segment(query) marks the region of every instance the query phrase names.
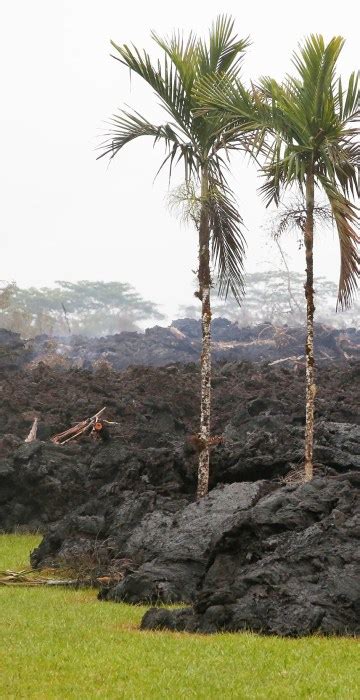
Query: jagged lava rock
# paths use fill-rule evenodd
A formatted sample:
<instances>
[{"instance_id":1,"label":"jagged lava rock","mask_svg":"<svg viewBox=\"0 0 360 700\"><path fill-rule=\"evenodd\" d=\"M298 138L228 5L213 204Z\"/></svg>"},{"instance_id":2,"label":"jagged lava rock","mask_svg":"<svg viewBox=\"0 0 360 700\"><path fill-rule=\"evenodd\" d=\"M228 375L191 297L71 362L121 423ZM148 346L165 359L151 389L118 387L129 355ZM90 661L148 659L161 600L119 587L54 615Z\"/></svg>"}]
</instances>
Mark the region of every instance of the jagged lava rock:
<instances>
[{"instance_id":1,"label":"jagged lava rock","mask_svg":"<svg viewBox=\"0 0 360 700\"><path fill-rule=\"evenodd\" d=\"M358 361L318 366L315 434L315 481L305 486L281 486L283 476L302 463L305 418L303 367L229 361L229 351L254 347L254 331L219 323L214 342L219 343L216 352L226 353L227 360L213 365L213 433L223 435L224 443L211 450L211 494L199 504L194 503L198 454L188 437L198 432L199 364L158 367L132 367L120 372L108 366L93 370L50 367L41 361L28 370L29 346L22 347L19 339L5 336L13 356L1 378L0 436L0 527L6 531L19 527L44 530L44 539L30 558L34 566L95 558L99 563L99 572L120 571L125 578L112 589L101 591L103 599L148 602L194 602L194 607L176 612L160 610L149 612L142 624L205 631L248 629L292 636L314 632L350 634L358 633L357 578L358 574L357 507L358 478L353 472L360 468L360 434L358 404L360 371ZM97 411L103 404L108 407L107 418L117 421L108 444L95 444L87 439L61 447L50 443L49 437ZM188 351L198 356L198 325L185 326L148 333L147 339L161 363ZM71 346L89 363L88 348L95 359L104 358L103 351L127 363L136 338L99 339L98 346ZM274 358L297 351L300 334L285 347L278 348L268 328L263 334ZM341 336L323 331L321 341L333 354L340 353ZM35 414L39 419L39 441L24 445ZM119 351L125 343L128 355ZM40 357L36 346L32 359Z\"/></svg>"},{"instance_id":2,"label":"jagged lava rock","mask_svg":"<svg viewBox=\"0 0 360 700\"><path fill-rule=\"evenodd\" d=\"M152 609L145 614L141 625L143 629L162 629L196 631L206 633L221 631L233 632L247 629L262 633L286 636L301 636L315 633L345 635L358 635L360 631L360 504L359 496L360 473L350 473L332 477L316 478L308 484L287 486L261 498L256 504L235 514L233 526L222 533L209 552L207 566L193 608L177 610Z\"/></svg>"},{"instance_id":3,"label":"jagged lava rock","mask_svg":"<svg viewBox=\"0 0 360 700\"><path fill-rule=\"evenodd\" d=\"M233 484L213 489L207 497L178 511L174 517L166 520L156 512L143 519L138 527L131 534L126 547L128 554L133 557L141 549L146 551L145 563L109 591L100 594L100 598L118 601L122 600L133 603L161 601L167 603L183 601L188 602L194 598L197 586L204 572L209 549L214 538L218 538L220 533L229 529L239 511L246 509L258 500L261 494L276 487L268 482ZM112 528L117 527L116 519Z\"/></svg>"},{"instance_id":4,"label":"jagged lava rock","mask_svg":"<svg viewBox=\"0 0 360 700\"><path fill-rule=\"evenodd\" d=\"M124 332L104 337L88 338L80 336L54 337L42 335L28 341L22 341L18 334L0 328L0 370L19 368L30 362L32 367L40 362L69 368L74 367L89 369L105 363L117 370L124 369L131 365L141 365L162 366L170 363L198 361L201 351L201 322L193 319L175 319L169 327L154 326L143 332ZM214 360L227 360L274 361L288 357L304 356L305 329L301 327L275 326L268 322L251 327L241 327L223 318L214 318L212 326L212 354ZM360 357L360 331L354 328L334 329L316 323L315 328L315 350L318 362L341 361Z\"/></svg>"}]
</instances>

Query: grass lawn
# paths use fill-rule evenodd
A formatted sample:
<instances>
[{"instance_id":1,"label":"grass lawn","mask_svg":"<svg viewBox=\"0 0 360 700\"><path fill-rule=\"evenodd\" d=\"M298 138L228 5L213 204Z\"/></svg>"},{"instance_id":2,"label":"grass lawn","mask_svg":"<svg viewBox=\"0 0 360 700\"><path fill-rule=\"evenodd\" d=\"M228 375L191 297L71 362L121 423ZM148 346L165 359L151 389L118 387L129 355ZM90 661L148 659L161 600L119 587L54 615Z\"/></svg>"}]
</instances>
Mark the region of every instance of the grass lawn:
<instances>
[{"instance_id":1,"label":"grass lawn","mask_svg":"<svg viewBox=\"0 0 360 700\"><path fill-rule=\"evenodd\" d=\"M246 700L284 700L288 698L336 699L351 700L360 697L359 660L359 644L353 639L329 639L316 637L297 640L270 638L246 633L208 636L139 631L138 626L145 608L111 603L101 603L96 600L96 591L13 587L0 587L0 699L5 700L34 699L41 700L66 699L89 700L93 698L147 700L204 698ZM40 541L36 536L0 535L0 568L16 570L27 567L29 551Z\"/></svg>"}]
</instances>

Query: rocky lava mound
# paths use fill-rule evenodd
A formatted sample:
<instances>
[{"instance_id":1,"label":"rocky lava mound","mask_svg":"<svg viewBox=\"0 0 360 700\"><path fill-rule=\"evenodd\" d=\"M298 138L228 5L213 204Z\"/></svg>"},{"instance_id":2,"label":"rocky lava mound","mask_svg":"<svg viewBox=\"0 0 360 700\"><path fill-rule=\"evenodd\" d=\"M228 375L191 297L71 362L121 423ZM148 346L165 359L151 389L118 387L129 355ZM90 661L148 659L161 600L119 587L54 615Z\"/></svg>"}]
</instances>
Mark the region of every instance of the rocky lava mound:
<instances>
[{"instance_id":1,"label":"rocky lava mound","mask_svg":"<svg viewBox=\"0 0 360 700\"><path fill-rule=\"evenodd\" d=\"M197 454L190 437L198 431L199 370L196 364L161 367L133 367L120 372L105 366L97 370L51 368L41 363L32 369L8 369L1 378L0 499L0 529L41 528L45 539L32 554L33 565L66 563L110 575L110 583L100 592L100 598L133 602L189 602L195 607L178 611L155 610L147 612L142 626L208 631L250 628L270 633L297 635L319 630L325 633L353 634L359 632L359 526L358 495L360 468L360 431L358 409L360 366L356 361L319 367L315 443L316 478L309 484L292 483L303 458L304 418L304 368L225 361L214 366L213 434L223 435L223 443L212 450L211 493L199 503L194 502ZM49 436L95 412L104 405L108 406L107 417L118 422L108 443L93 443L89 438L62 447L49 442ZM39 417L39 441L23 443L35 414Z\"/></svg>"},{"instance_id":2,"label":"rocky lava mound","mask_svg":"<svg viewBox=\"0 0 360 700\"><path fill-rule=\"evenodd\" d=\"M198 584L193 608L175 610L153 608L146 613L142 622L142 629L165 629L195 632L237 631L247 629L262 633L289 636L299 636L319 632L323 634L359 635L360 628L360 472L340 476L314 479L311 483L298 486L292 485L276 489L245 509L240 504L208 546L204 569ZM131 581L138 571L119 585L130 590L135 587ZM249 488L248 484L235 484L225 488L231 491L237 486L242 496L242 487ZM209 509L209 522L212 518L211 502L202 506ZM164 581L166 569L163 565Z\"/></svg>"}]
</instances>

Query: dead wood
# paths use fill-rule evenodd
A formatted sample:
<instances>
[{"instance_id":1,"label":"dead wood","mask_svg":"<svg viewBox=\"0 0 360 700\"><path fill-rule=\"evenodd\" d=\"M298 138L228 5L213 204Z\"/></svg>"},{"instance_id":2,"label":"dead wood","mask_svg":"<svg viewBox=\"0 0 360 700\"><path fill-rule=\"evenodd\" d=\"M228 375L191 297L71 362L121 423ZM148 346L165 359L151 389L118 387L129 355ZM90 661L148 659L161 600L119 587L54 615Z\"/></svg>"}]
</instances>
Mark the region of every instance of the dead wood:
<instances>
[{"instance_id":1,"label":"dead wood","mask_svg":"<svg viewBox=\"0 0 360 700\"><path fill-rule=\"evenodd\" d=\"M89 418L84 420L72 427L61 433L55 435L50 438L53 443L62 445L66 443L79 437L85 433L91 431L101 415L106 411L106 407L104 407L93 416Z\"/></svg>"},{"instance_id":2,"label":"dead wood","mask_svg":"<svg viewBox=\"0 0 360 700\"><path fill-rule=\"evenodd\" d=\"M199 452L206 447L208 448L219 445L224 443L224 439L222 435L209 436L208 440L206 441L202 438L200 434L197 434L189 436L188 441L195 449Z\"/></svg>"},{"instance_id":3,"label":"dead wood","mask_svg":"<svg viewBox=\"0 0 360 700\"><path fill-rule=\"evenodd\" d=\"M83 587L98 587L106 585L114 585L120 582L124 578L124 574L120 572L104 576L91 577L87 576L79 576L75 578L52 578L49 576L42 576L31 570L14 571L8 570L0 571L0 586L23 586L27 587L44 586Z\"/></svg>"},{"instance_id":4,"label":"dead wood","mask_svg":"<svg viewBox=\"0 0 360 700\"><path fill-rule=\"evenodd\" d=\"M301 355L297 356L291 356L273 361L274 362L269 363L269 366L273 366L279 364L289 361L296 363L297 363L301 360L304 359L304 355Z\"/></svg>"},{"instance_id":5,"label":"dead wood","mask_svg":"<svg viewBox=\"0 0 360 700\"><path fill-rule=\"evenodd\" d=\"M38 417L35 417L30 431L26 439L25 440L26 443L30 443L36 440L37 434L38 421Z\"/></svg>"}]
</instances>

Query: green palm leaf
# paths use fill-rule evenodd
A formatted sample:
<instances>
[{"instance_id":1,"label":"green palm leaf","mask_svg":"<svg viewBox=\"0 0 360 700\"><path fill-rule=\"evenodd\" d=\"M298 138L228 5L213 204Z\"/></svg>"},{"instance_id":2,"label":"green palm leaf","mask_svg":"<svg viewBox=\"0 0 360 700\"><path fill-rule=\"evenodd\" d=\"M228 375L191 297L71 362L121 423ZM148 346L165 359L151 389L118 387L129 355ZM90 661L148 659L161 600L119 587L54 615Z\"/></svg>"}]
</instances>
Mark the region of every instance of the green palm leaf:
<instances>
[{"instance_id":1,"label":"green palm leaf","mask_svg":"<svg viewBox=\"0 0 360 700\"><path fill-rule=\"evenodd\" d=\"M360 238L355 228L358 222L358 209L338 190L334 184L324 177L319 177L320 180L329 201L338 233L339 239L341 264L340 271L338 297L338 304L343 308L349 307L357 289L360 270L360 260L358 252L358 247L360 243Z\"/></svg>"},{"instance_id":2,"label":"green palm leaf","mask_svg":"<svg viewBox=\"0 0 360 700\"><path fill-rule=\"evenodd\" d=\"M230 290L235 299L240 303L244 290L243 273L246 244L242 229L243 222L236 206L233 194L226 184L223 179L210 178L208 206L212 233L212 258L217 272L218 290L220 297L226 298Z\"/></svg>"}]
</instances>

